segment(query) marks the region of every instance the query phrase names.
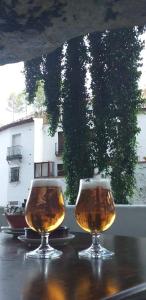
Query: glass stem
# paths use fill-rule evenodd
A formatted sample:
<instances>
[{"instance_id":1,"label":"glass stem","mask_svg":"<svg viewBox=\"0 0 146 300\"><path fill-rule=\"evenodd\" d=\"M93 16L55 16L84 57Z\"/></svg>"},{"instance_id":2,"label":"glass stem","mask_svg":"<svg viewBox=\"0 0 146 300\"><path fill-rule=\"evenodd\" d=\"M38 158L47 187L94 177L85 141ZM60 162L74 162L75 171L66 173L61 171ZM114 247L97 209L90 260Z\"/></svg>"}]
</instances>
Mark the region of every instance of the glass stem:
<instances>
[{"instance_id":1,"label":"glass stem","mask_svg":"<svg viewBox=\"0 0 146 300\"><path fill-rule=\"evenodd\" d=\"M45 252L47 248L50 248L49 243L49 233L43 232L41 234L41 244L39 248L44 250Z\"/></svg>"},{"instance_id":2,"label":"glass stem","mask_svg":"<svg viewBox=\"0 0 146 300\"><path fill-rule=\"evenodd\" d=\"M101 248L100 241L100 234L98 233L92 233L92 246L93 252L98 254L99 253Z\"/></svg>"}]
</instances>

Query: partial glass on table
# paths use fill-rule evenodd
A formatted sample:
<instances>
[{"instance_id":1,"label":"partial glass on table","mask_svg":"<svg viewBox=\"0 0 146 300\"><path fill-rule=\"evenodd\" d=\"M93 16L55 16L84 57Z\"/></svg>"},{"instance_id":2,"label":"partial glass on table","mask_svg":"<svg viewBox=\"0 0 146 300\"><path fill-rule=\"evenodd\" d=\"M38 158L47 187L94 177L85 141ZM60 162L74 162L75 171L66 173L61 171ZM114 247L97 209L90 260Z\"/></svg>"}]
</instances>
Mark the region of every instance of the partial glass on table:
<instances>
[{"instance_id":1,"label":"partial glass on table","mask_svg":"<svg viewBox=\"0 0 146 300\"><path fill-rule=\"evenodd\" d=\"M26 221L29 227L35 231L41 234L41 245L36 249L27 253L26 254L26 258L51 258L51 259L60 257L63 253L53 248L49 245L49 233L59 227L63 220L65 215L64 199L60 180L56 179L34 179L31 183L30 192L26 204L25 211L25 215Z\"/></svg>"},{"instance_id":2,"label":"partial glass on table","mask_svg":"<svg viewBox=\"0 0 146 300\"><path fill-rule=\"evenodd\" d=\"M115 219L115 207L111 189L109 181L100 177L96 179L95 178L83 179L80 180L79 192L77 198L76 204L75 213L76 220L80 227L92 235L92 243L91 247L83 251L79 252L79 256L95 258L106 258L112 256L114 253L108 250L101 246L100 241L100 236L102 232L106 230L111 226Z\"/></svg>"}]
</instances>

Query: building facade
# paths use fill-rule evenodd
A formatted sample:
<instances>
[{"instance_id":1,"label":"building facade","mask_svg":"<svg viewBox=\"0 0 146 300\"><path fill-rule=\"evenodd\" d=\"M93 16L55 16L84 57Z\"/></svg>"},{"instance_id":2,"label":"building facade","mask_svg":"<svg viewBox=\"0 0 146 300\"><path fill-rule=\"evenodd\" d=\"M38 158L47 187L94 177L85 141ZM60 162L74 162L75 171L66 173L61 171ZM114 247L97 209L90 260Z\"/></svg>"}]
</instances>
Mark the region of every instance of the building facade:
<instances>
[{"instance_id":1,"label":"building facade","mask_svg":"<svg viewBox=\"0 0 146 300\"><path fill-rule=\"evenodd\" d=\"M6 206L9 201L18 201L18 203L22 203L27 198L29 191L30 183L33 178L44 178L53 177L60 178L62 182L63 191L65 191L65 181L64 177L62 156L64 141L62 132L59 127L54 137L49 136L48 129L48 125L44 123L42 118L28 118L0 127L0 179L0 206ZM130 199L131 203L138 204L142 204L146 203L146 114L144 109L137 117L140 132L137 137L137 148L138 162L135 173L136 181L136 187L134 195L132 199Z\"/></svg>"},{"instance_id":2,"label":"building facade","mask_svg":"<svg viewBox=\"0 0 146 300\"><path fill-rule=\"evenodd\" d=\"M23 120L6 125L0 128L0 143L1 147L0 156L0 175L1 179L0 184L0 206L5 206L10 201L18 201L18 203L22 203L27 198L31 180L34 178L38 178L59 177L62 182L63 190L65 190L65 183L63 171L63 163L61 158L63 147L62 131L58 130L53 138L48 135L48 126L44 124L42 118L28 118L30 119Z\"/></svg>"},{"instance_id":3,"label":"building facade","mask_svg":"<svg viewBox=\"0 0 146 300\"><path fill-rule=\"evenodd\" d=\"M133 204L138 204L143 205L141 204L146 204L146 107L145 107L138 113L137 118L137 120L138 126L140 130L139 134L137 136L137 149L138 163L135 169L135 174L136 184L134 194L131 200L129 201Z\"/></svg>"}]
</instances>

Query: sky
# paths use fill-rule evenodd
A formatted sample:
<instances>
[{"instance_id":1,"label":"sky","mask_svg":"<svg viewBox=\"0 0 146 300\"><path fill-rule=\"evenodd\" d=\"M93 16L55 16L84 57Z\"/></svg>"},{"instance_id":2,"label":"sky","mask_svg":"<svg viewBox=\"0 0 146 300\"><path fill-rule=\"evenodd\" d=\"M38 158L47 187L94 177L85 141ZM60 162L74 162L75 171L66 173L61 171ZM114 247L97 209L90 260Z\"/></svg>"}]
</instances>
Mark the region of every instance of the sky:
<instances>
[{"instance_id":1,"label":"sky","mask_svg":"<svg viewBox=\"0 0 146 300\"><path fill-rule=\"evenodd\" d=\"M7 101L11 93L15 93L17 94L21 92L25 89L25 81L23 73L22 74L23 68L23 64L22 62L20 63L13 64L9 64L2 66L0 66L0 125L1 125L12 122L13 120L13 114L8 111L7 108Z\"/></svg>"},{"instance_id":2,"label":"sky","mask_svg":"<svg viewBox=\"0 0 146 300\"><path fill-rule=\"evenodd\" d=\"M9 64L2 66L0 66L0 126L4 125L5 124L13 122L13 114L7 110L7 101L11 93L15 93L17 94L22 92L25 88L25 80L23 72L23 62L19 62L21 63ZM145 47L141 54L142 58L143 65L141 69L142 73L142 75L139 82L139 86L141 89L146 88L146 47ZM146 32L143 36L146 45ZM21 118L20 114L14 117L17 118Z\"/></svg>"},{"instance_id":3,"label":"sky","mask_svg":"<svg viewBox=\"0 0 146 300\"><path fill-rule=\"evenodd\" d=\"M146 34L145 32L142 36L142 40L145 42L145 46L143 50L141 51L142 63L141 71L142 73L139 83L140 88L142 89L146 88Z\"/></svg>"}]
</instances>

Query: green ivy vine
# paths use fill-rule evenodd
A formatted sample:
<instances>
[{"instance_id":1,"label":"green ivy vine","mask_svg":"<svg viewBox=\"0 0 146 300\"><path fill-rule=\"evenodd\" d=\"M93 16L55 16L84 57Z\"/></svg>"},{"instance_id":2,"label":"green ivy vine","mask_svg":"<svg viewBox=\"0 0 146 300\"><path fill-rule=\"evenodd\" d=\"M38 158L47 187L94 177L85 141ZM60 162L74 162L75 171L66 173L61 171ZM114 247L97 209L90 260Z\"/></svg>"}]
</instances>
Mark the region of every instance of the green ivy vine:
<instances>
[{"instance_id":1,"label":"green ivy vine","mask_svg":"<svg viewBox=\"0 0 146 300\"><path fill-rule=\"evenodd\" d=\"M93 165L91 159L90 138L89 140L90 133L90 129L88 125L87 110L87 100L88 96L87 91L85 84L86 68L87 56L85 44L84 39L80 37L68 41L66 53L65 73L63 83L62 95L63 101L63 121L62 119L65 143L63 160L64 162L64 168L66 176L67 188L67 194L70 204L74 204L76 200L77 195L79 186L79 182L81 178L87 178L93 176Z\"/></svg>"},{"instance_id":2,"label":"green ivy vine","mask_svg":"<svg viewBox=\"0 0 146 300\"><path fill-rule=\"evenodd\" d=\"M139 28L135 27L130 29L123 29L112 31L106 31L102 33L97 32L90 34L86 38L86 43L84 37L79 37L71 40L66 43L65 51L60 48L51 54L47 55L36 61L36 68L35 70L35 61L25 63L26 85L30 97L31 102L37 85L37 79L43 79L46 98L46 108L48 115L50 130L50 134L54 134L59 123L61 124L64 132L65 145L63 159L67 185L67 194L71 204L75 203L77 195L80 178L91 177L93 174L94 167L98 167L99 172L104 172L110 176L116 204L117 203L128 203L129 199L132 195L135 181L134 176L134 170L137 159L136 154L136 134L138 133L137 120L137 113L141 99L141 92L138 87L138 82L140 75L138 68L140 65L140 53L143 46L138 36L143 32L143 27ZM87 69L91 77L91 81L90 98L86 86L86 79Z\"/></svg>"}]
</instances>

